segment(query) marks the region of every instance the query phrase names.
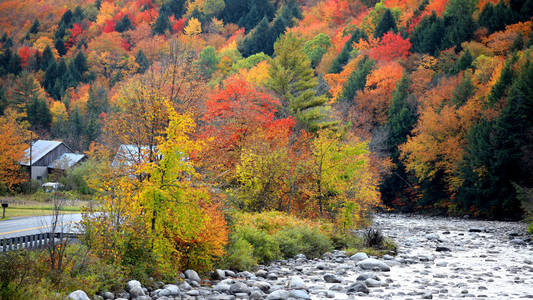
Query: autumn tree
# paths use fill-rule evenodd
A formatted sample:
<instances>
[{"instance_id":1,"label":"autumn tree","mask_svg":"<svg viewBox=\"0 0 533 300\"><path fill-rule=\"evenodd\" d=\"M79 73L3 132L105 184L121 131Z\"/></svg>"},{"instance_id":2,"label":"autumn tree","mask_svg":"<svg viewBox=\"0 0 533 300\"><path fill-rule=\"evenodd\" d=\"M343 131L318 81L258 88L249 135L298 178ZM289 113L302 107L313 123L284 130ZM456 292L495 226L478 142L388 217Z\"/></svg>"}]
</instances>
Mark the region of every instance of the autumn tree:
<instances>
[{"instance_id":1,"label":"autumn tree","mask_svg":"<svg viewBox=\"0 0 533 300\"><path fill-rule=\"evenodd\" d=\"M19 161L23 160L25 154L24 152L28 146L26 142L29 138L28 124L22 121L23 114L17 112L12 108L7 108L2 116L0 116L0 131L2 138L0 141L0 185L4 191L6 189L11 190L17 185L27 180L21 171Z\"/></svg>"},{"instance_id":2,"label":"autumn tree","mask_svg":"<svg viewBox=\"0 0 533 300\"><path fill-rule=\"evenodd\" d=\"M224 87L216 90L212 93L206 102L207 110L202 119L207 123L202 134L208 141L208 145L205 154L201 159L208 169L217 172L214 176L230 181L235 177L235 167L241 159L241 153L250 135L262 128L269 128L280 122L285 122L284 119L276 120L275 115L279 104L279 100L261 91L252 85L241 79L232 77L224 81Z\"/></svg>"},{"instance_id":3,"label":"autumn tree","mask_svg":"<svg viewBox=\"0 0 533 300\"><path fill-rule=\"evenodd\" d=\"M331 120L329 115L330 107L326 104L327 98L322 95L318 95L314 89L317 85L317 80L310 65L310 61L303 51L303 41L290 33L288 33L278 39L274 45L275 51L275 56L268 71L270 78L268 85L281 100L280 112L282 116L286 116L293 115L302 126L310 130L316 130L320 128L334 125L335 121Z\"/></svg>"},{"instance_id":4,"label":"autumn tree","mask_svg":"<svg viewBox=\"0 0 533 300\"><path fill-rule=\"evenodd\" d=\"M379 202L379 195L376 178L369 169L369 161L367 145L352 137L345 138L330 130L319 131L318 137L312 142L312 148L314 181L313 198L318 204L320 215L329 215L338 220L343 229L353 228L370 209Z\"/></svg>"}]
</instances>

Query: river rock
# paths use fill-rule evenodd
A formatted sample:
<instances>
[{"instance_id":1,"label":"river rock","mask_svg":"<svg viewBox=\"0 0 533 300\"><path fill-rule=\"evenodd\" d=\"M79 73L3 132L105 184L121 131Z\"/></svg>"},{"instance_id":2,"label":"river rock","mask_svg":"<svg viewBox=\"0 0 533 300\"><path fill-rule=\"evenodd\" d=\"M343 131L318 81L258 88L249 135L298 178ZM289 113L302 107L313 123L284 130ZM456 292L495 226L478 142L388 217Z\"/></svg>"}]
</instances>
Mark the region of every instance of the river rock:
<instances>
[{"instance_id":1,"label":"river rock","mask_svg":"<svg viewBox=\"0 0 533 300\"><path fill-rule=\"evenodd\" d=\"M197 272L193 270L189 269L185 271L184 274L186 278L192 281L200 282L201 280Z\"/></svg>"},{"instance_id":2,"label":"river rock","mask_svg":"<svg viewBox=\"0 0 533 300\"><path fill-rule=\"evenodd\" d=\"M327 274L322 278L328 283L341 283L342 281L342 279L335 275Z\"/></svg>"},{"instance_id":3,"label":"river rock","mask_svg":"<svg viewBox=\"0 0 533 300\"><path fill-rule=\"evenodd\" d=\"M285 300L289 298L289 292L285 290L276 290L268 295L266 299L269 300Z\"/></svg>"},{"instance_id":4,"label":"river rock","mask_svg":"<svg viewBox=\"0 0 533 300\"><path fill-rule=\"evenodd\" d=\"M351 256L350 259L357 262L367 259L368 259L368 255L367 254L363 252L358 252L360 253L357 253Z\"/></svg>"},{"instance_id":5,"label":"river rock","mask_svg":"<svg viewBox=\"0 0 533 300\"><path fill-rule=\"evenodd\" d=\"M231 294L244 293L248 294L249 292L249 287L244 283L239 281L231 285L230 284L229 290Z\"/></svg>"},{"instance_id":6,"label":"river rock","mask_svg":"<svg viewBox=\"0 0 533 300\"><path fill-rule=\"evenodd\" d=\"M378 287L382 285L381 282L372 278L369 278L364 281L368 288L369 287Z\"/></svg>"},{"instance_id":7,"label":"river rock","mask_svg":"<svg viewBox=\"0 0 533 300\"><path fill-rule=\"evenodd\" d=\"M300 290L291 290L289 294L289 298L290 297L298 299L311 299L307 292L304 290L298 289Z\"/></svg>"},{"instance_id":8,"label":"river rock","mask_svg":"<svg viewBox=\"0 0 533 300\"><path fill-rule=\"evenodd\" d=\"M213 286L213 290L218 292L225 293L229 292L230 288L230 285L223 282L220 282Z\"/></svg>"},{"instance_id":9,"label":"river rock","mask_svg":"<svg viewBox=\"0 0 533 300\"><path fill-rule=\"evenodd\" d=\"M365 270L372 270L377 269L381 271L390 271L390 267L386 264L383 262L373 258L368 258L359 262L358 261L357 266Z\"/></svg>"},{"instance_id":10,"label":"river rock","mask_svg":"<svg viewBox=\"0 0 533 300\"><path fill-rule=\"evenodd\" d=\"M215 270L212 274L212 278L216 280L222 280L226 278L226 274L224 270L219 269L215 269Z\"/></svg>"},{"instance_id":11,"label":"river rock","mask_svg":"<svg viewBox=\"0 0 533 300\"><path fill-rule=\"evenodd\" d=\"M168 284L163 286L163 290L168 291L168 292L170 296L178 296L180 292L180 291L178 286L173 284Z\"/></svg>"},{"instance_id":12,"label":"river rock","mask_svg":"<svg viewBox=\"0 0 533 300\"><path fill-rule=\"evenodd\" d=\"M302 278L298 276L292 276L289 281L287 287L290 289L306 289L306 285Z\"/></svg>"},{"instance_id":13,"label":"river rock","mask_svg":"<svg viewBox=\"0 0 533 300\"><path fill-rule=\"evenodd\" d=\"M260 281L258 281L253 283L253 287L256 287L260 289L261 291L266 292L270 290L271 286L268 282Z\"/></svg>"},{"instance_id":14,"label":"river rock","mask_svg":"<svg viewBox=\"0 0 533 300\"><path fill-rule=\"evenodd\" d=\"M130 294L135 298L143 296L145 296L145 292L141 286L133 286L129 291Z\"/></svg>"},{"instance_id":15,"label":"river rock","mask_svg":"<svg viewBox=\"0 0 533 300\"><path fill-rule=\"evenodd\" d=\"M125 287L128 292L134 287L139 286L137 287L141 287L141 283L139 281L135 280L131 280L127 282Z\"/></svg>"},{"instance_id":16,"label":"river rock","mask_svg":"<svg viewBox=\"0 0 533 300\"><path fill-rule=\"evenodd\" d=\"M370 272L363 272L365 273L361 273L356 279L358 281L364 281L370 278L372 279L379 280L381 279L374 273Z\"/></svg>"},{"instance_id":17,"label":"river rock","mask_svg":"<svg viewBox=\"0 0 533 300\"><path fill-rule=\"evenodd\" d=\"M68 295L67 299L72 300L91 300L83 290L77 290L73 292L72 292Z\"/></svg>"},{"instance_id":18,"label":"river rock","mask_svg":"<svg viewBox=\"0 0 533 300\"><path fill-rule=\"evenodd\" d=\"M437 246L436 249L437 252L450 252L451 250L450 248L443 246Z\"/></svg>"},{"instance_id":19,"label":"river rock","mask_svg":"<svg viewBox=\"0 0 533 300\"><path fill-rule=\"evenodd\" d=\"M360 292L368 294L369 293L369 289L368 288L364 283L360 282L356 282L348 287L347 292L348 293L356 293Z\"/></svg>"}]
</instances>

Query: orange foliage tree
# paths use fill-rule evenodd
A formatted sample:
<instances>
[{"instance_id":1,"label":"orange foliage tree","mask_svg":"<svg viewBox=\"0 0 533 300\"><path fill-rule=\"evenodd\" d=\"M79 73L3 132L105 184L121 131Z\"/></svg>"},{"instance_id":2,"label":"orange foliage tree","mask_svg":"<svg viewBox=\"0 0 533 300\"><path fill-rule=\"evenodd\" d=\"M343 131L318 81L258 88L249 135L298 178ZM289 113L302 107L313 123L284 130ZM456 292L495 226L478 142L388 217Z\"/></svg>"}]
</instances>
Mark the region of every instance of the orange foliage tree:
<instances>
[{"instance_id":1,"label":"orange foliage tree","mask_svg":"<svg viewBox=\"0 0 533 300\"><path fill-rule=\"evenodd\" d=\"M21 122L23 114L17 113L13 108L8 108L0 118L0 134L2 137L0 140L0 184L6 188L11 189L18 184L19 184L27 180L22 175L21 168L18 162L24 158L24 151L28 146L25 141L29 138L28 126L27 122Z\"/></svg>"}]
</instances>

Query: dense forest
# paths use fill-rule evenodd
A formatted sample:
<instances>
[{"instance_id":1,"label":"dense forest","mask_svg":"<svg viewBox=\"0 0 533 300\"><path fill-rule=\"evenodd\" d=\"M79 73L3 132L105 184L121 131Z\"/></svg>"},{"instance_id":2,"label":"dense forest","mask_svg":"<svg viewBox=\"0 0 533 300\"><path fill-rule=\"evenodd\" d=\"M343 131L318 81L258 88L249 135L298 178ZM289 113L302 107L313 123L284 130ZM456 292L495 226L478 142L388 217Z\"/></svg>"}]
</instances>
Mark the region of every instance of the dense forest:
<instances>
[{"instance_id":1,"label":"dense forest","mask_svg":"<svg viewBox=\"0 0 533 300\"><path fill-rule=\"evenodd\" d=\"M27 178L18 165L31 138L62 140L74 150L88 154L89 160L83 165L87 190L108 214L97 215L93 232L108 232L93 248L102 256L115 257L114 248L118 236L149 231L153 250L183 266L210 266L210 257L221 254L227 241L228 209L246 213L278 211L290 216L329 220L339 228L352 228L364 223L373 208L495 219L522 219L526 213L521 202L530 197L533 180L533 0L127 0L117 1L9 0L0 2L0 191L5 194L25 192ZM116 168L113 158L121 145L133 145L142 159ZM187 224L171 221L187 214ZM187 245L188 252L170 251Z\"/></svg>"}]
</instances>

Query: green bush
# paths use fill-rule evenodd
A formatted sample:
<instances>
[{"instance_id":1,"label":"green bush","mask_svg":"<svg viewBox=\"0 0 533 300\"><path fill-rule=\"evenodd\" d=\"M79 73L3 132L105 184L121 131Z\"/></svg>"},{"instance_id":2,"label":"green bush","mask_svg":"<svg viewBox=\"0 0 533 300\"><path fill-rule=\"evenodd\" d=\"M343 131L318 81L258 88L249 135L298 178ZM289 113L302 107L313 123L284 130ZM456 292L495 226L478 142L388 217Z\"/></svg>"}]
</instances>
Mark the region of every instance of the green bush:
<instances>
[{"instance_id":1,"label":"green bush","mask_svg":"<svg viewBox=\"0 0 533 300\"><path fill-rule=\"evenodd\" d=\"M29 299L25 287L31 271L31 266L29 254L27 251L16 251L0 254L0 299L8 300L11 299Z\"/></svg>"},{"instance_id":2,"label":"green bush","mask_svg":"<svg viewBox=\"0 0 533 300\"><path fill-rule=\"evenodd\" d=\"M322 232L318 228L306 227L294 227L279 231L275 236L275 238L279 244L281 252L284 258L289 258L293 257L297 254L301 253L305 254L307 258L315 258L320 256L333 248L331 240Z\"/></svg>"},{"instance_id":3,"label":"green bush","mask_svg":"<svg viewBox=\"0 0 533 300\"><path fill-rule=\"evenodd\" d=\"M265 264L274 260L281 258L281 254L278 242L270 235L265 232L252 227L241 227L235 234L235 238L237 239L241 238L247 241L252 245L253 249L253 254L254 256L260 264Z\"/></svg>"},{"instance_id":4,"label":"green bush","mask_svg":"<svg viewBox=\"0 0 533 300\"><path fill-rule=\"evenodd\" d=\"M249 270L253 269L257 266L257 262L253 255L253 248L251 244L247 241L241 238L239 238L231 244L228 250L228 254L225 260L225 264L227 268L240 271Z\"/></svg>"},{"instance_id":5,"label":"green bush","mask_svg":"<svg viewBox=\"0 0 533 300\"><path fill-rule=\"evenodd\" d=\"M528 232L531 234L533 234L533 222L531 222L528 227Z\"/></svg>"}]
</instances>

